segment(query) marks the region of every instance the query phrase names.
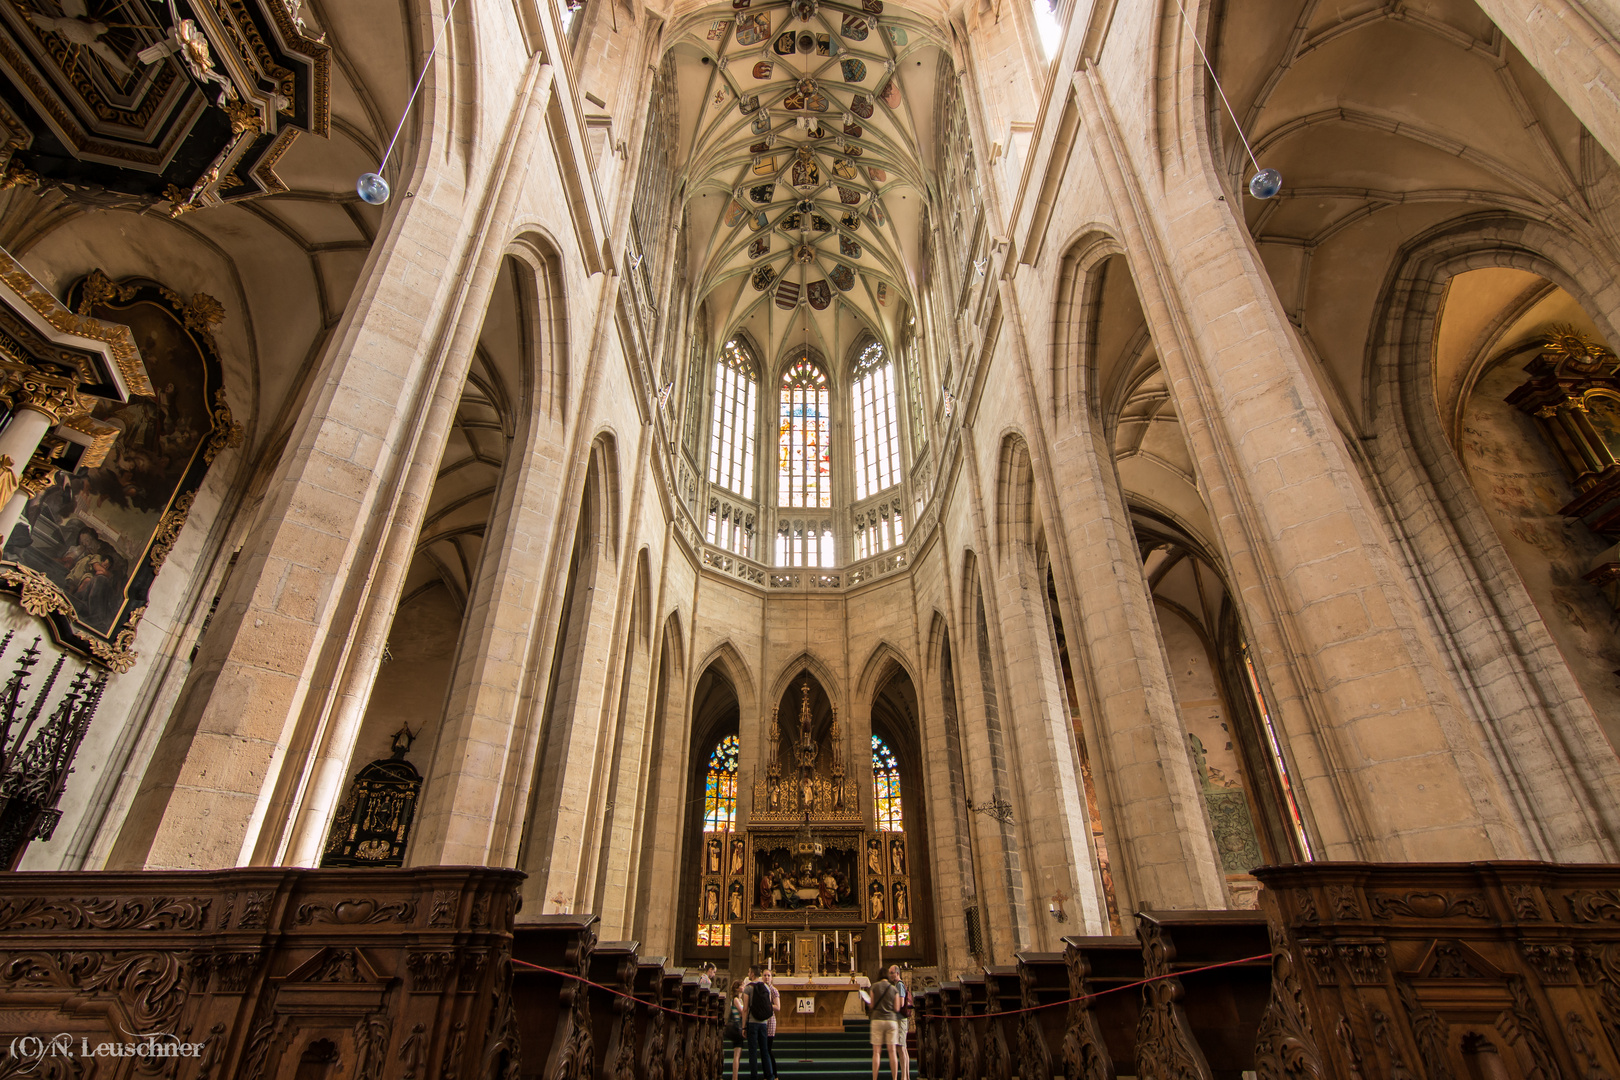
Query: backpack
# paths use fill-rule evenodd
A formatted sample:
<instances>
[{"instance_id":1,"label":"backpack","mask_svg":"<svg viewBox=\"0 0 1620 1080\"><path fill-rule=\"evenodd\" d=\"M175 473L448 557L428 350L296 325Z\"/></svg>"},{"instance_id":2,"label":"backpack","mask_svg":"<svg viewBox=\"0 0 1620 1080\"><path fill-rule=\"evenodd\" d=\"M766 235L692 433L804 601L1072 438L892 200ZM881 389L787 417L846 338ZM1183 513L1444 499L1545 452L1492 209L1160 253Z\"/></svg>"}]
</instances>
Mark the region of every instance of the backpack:
<instances>
[{"instance_id":1,"label":"backpack","mask_svg":"<svg viewBox=\"0 0 1620 1080\"><path fill-rule=\"evenodd\" d=\"M750 1020L754 1022L764 1022L770 1020L774 1013L771 1000L770 989L764 982L756 982L750 988L749 1015Z\"/></svg>"}]
</instances>

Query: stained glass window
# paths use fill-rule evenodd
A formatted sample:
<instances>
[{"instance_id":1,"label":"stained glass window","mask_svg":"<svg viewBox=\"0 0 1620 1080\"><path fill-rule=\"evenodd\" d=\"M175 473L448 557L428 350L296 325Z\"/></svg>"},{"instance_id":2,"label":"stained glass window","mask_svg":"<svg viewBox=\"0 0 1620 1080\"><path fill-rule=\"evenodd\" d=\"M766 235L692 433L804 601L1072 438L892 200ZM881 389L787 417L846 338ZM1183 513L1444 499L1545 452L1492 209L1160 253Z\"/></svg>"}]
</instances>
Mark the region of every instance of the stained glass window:
<instances>
[{"instance_id":1,"label":"stained glass window","mask_svg":"<svg viewBox=\"0 0 1620 1080\"><path fill-rule=\"evenodd\" d=\"M789 365L782 378L780 390L779 469L778 506L796 508L823 508L831 506L830 429L827 375L807 356L801 356Z\"/></svg>"},{"instance_id":2,"label":"stained glass window","mask_svg":"<svg viewBox=\"0 0 1620 1080\"><path fill-rule=\"evenodd\" d=\"M758 368L746 345L734 338L724 346L715 365L714 393L708 481L748 498L753 498Z\"/></svg>"},{"instance_id":3,"label":"stained glass window","mask_svg":"<svg viewBox=\"0 0 1620 1080\"><path fill-rule=\"evenodd\" d=\"M736 735L727 735L717 744L709 759L705 793L705 832L728 831L733 828L736 814L738 758L739 742Z\"/></svg>"},{"instance_id":4,"label":"stained glass window","mask_svg":"<svg viewBox=\"0 0 1620 1080\"><path fill-rule=\"evenodd\" d=\"M894 367L881 344L873 340L862 351L852 371L856 499L860 500L894 486L900 481L899 431L896 413Z\"/></svg>"},{"instance_id":5,"label":"stained glass window","mask_svg":"<svg viewBox=\"0 0 1620 1080\"><path fill-rule=\"evenodd\" d=\"M872 759L874 783L874 803L877 828L881 831L903 831L900 771L897 760L887 743L875 734L872 738Z\"/></svg>"},{"instance_id":6,"label":"stained glass window","mask_svg":"<svg viewBox=\"0 0 1620 1080\"><path fill-rule=\"evenodd\" d=\"M876 826L880 832L900 833L904 829L901 795L901 784L899 764L891 748L881 737L873 734L871 742L874 785L874 806ZM890 891L892 902L891 914L907 914L909 910L903 909L901 893L906 887L900 875L904 874L905 866L896 864L903 860L905 841L899 836L885 842L891 852L889 869L895 876ZM880 923L883 948L910 946L909 922Z\"/></svg>"},{"instance_id":7,"label":"stained glass window","mask_svg":"<svg viewBox=\"0 0 1620 1080\"><path fill-rule=\"evenodd\" d=\"M722 861L730 858L731 835L736 819L739 741L737 735L727 735L716 744L708 760L705 782L703 844L705 853L705 872L721 873ZM696 929L696 945L701 946L730 946L730 925L724 922L700 921ZM711 907L699 907L711 919L720 914L720 900L723 878L717 883L705 882L702 888L715 890Z\"/></svg>"}]
</instances>

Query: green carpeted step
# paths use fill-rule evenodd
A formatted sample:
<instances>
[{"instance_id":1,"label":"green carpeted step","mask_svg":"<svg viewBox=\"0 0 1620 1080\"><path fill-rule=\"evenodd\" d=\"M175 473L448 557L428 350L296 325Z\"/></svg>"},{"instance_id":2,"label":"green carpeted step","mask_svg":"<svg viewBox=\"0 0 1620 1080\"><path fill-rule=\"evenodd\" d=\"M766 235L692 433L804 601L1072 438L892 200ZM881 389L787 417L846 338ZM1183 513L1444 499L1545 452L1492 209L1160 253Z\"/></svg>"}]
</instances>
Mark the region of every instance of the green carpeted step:
<instances>
[{"instance_id":1,"label":"green carpeted step","mask_svg":"<svg viewBox=\"0 0 1620 1080\"><path fill-rule=\"evenodd\" d=\"M780 1080L863 1080L871 1075L871 1050L867 1022L848 1024L843 1032L779 1034L774 1040L773 1048ZM886 1051L880 1061L879 1080L893 1080ZM749 1073L748 1055L745 1051L739 1072L739 1080L747 1080ZM917 1066L914 1060L910 1072L912 1078L918 1077Z\"/></svg>"}]
</instances>

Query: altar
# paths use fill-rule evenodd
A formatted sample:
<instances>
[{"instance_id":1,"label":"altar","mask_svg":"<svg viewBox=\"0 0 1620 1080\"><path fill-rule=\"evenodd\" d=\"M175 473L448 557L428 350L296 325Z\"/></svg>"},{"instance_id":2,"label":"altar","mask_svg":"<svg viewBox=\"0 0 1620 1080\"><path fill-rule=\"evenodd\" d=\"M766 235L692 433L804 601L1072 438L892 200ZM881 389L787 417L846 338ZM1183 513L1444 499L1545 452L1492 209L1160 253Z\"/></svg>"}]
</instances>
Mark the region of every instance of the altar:
<instances>
[{"instance_id":1,"label":"altar","mask_svg":"<svg viewBox=\"0 0 1620 1080\"><path fill-rule=\"evenodd\" d=\"M845 1017L864 1019L865 1011L856 991L869 988L870 982L866 975L841 976L785 976L773 978L773 984L780 994L781 1007L777 1017L777 1033L832 1032L842 1031Z\"/></svg>"}]
</instances>

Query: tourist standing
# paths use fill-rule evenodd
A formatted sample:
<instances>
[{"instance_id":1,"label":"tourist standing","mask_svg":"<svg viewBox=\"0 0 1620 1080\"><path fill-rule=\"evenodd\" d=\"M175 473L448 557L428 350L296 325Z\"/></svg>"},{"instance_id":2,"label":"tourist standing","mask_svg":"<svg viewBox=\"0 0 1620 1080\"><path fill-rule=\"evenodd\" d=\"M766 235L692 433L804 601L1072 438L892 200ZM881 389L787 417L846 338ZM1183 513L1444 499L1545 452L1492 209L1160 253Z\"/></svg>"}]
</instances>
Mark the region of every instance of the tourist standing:
<instances>
[{"instance_id":1,"label":"tourist standing","mask_svg":"<svg viewBox=\"0 0 1620 1080\"><path fill-rule=\"evenodd\" d=\"M896 1080L901 1080L902 1075L898 1070L896 1041L898 1036L898 1012L900 990L886 973L880 973L878 981L871 986L869 1010L871 1025L870 1039L872 1048L872 1080L877 1080L882 1050L887 1046L891 1076Z\"/></svg>"},{"instance_id":2,"label":"tourist standing","mask_svg":"<svg viewBox=\"0 0 1620 1080\"><path fill-rule=\"evenodd\" d=\"M769 1056L768 1033L768 1023L775 1017L772 1001L772 988L762 979L762 969L756 964L750 971L750 982L747 988L746 1027L750 1061L750 1080L758 1080L761 1063L764 1067L766 1080L776 1080L773 1062Z\"/></svg>"},{"instance_id":3,"label":"tourist standing","mask_svg":"<svg viewBox=\"0 0 1620 1080\"><path fill-rule=\"evenodd\" d=\"M698 980L699 987L703 989L708 989L712 988L713 982L713 977L717 970L714 964L711 962L705 964L700 968Z\"/></svg>"},{"instance_id":4,"label":"tourist standing","mask_svg":"<svg viewBox=\"0 0 1620 1080\"><path fill-rule=\"evenodd\" d=\"M913 1011L912 990L903 982L901 969L896 965L891 965L888 972L890 981L898 990L898 1003L896 1007L898 1030L897 1045L900 1063L900 1077L909 1079L909 1057L908 1042L910 1018Z\"/></svg>"},{"instance_id":5,"label":"tourist standing","mask_svg":"<svg viewBox=\"0 0 1620 1080\"><path fill-rule=\"evenodd\" d=\"M751 977L745 977L737 986L731 997L726 1033L733 1049L733 1065L732 1080L739 1080L740 1061L743 1050L747 1044L746 1019L748 1004L748 989L752 981Z\"/></svg>"},{"instance_id":6,"label":"tourist standing","mask_svg":"<svg viewBox=\"0 0 1620 1080\"><path fill-rule=\"evenodd\" d=\"M772 1008L772 1013L767 1025L766 1049L772 1077L777 1076L776 1060L774 1056L774 1040L777 1024L777 1015L780 1009L780 993L774 985L774 974L772 968L768 967L763 972L764 982L769 989Z\"/></svg>"}]
</instances>

